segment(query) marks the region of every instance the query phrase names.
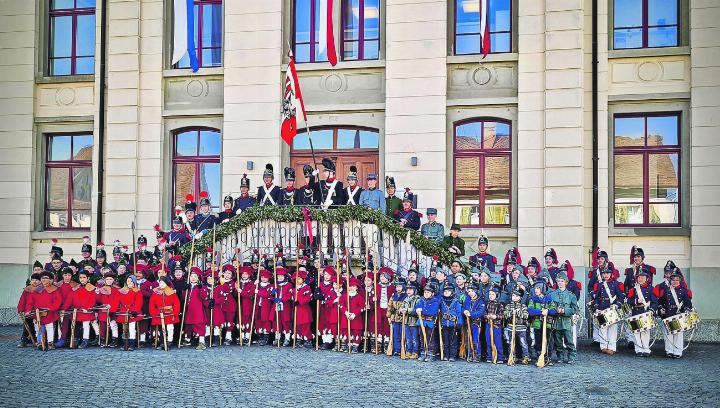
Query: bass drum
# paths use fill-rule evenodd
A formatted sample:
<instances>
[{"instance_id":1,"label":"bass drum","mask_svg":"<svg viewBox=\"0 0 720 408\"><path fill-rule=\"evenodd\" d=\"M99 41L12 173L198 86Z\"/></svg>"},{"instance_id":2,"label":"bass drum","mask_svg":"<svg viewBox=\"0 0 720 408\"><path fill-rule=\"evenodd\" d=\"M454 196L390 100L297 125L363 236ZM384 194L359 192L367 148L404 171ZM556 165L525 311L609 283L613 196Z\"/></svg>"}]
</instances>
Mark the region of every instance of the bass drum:
<instances>
[{"instance_id":1,"label":"bass drum","mask_svg":"<svg viewBox=\"0 0 720 408\"><path fill-rule=\"evenodd\" d=\"M629 330L634 333L638 333L647 331L655 328L657 324L652 312L646 312L641 314L633 316L628 317L626 320Z\"/></svg>"}]
</instances>

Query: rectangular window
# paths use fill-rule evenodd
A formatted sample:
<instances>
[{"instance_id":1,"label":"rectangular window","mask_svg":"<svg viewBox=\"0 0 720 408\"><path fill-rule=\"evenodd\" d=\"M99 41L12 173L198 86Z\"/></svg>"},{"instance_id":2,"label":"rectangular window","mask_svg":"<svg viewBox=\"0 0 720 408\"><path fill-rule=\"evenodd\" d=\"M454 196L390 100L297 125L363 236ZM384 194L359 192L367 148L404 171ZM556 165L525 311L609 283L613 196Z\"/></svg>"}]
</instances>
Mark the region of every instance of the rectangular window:
<instances>
[{"instance_id":1,"label":"rectangular window","mask_svg":"<svg viewBox=\"0 0 720 408\"><path fill-rule=\"evenodd\" d=\"M222 23L223 19L222 0L194 0L194 28L195 48L197 52L199 67L218 67L222 65L222 40L223 30ZM176 68L190 68L190 60L187 54L176 64Z\"/></svg>"},{"instance_id":2,"label":"rectangular window","mask_svg":"<svg viewBox=\"0 0 720 408\"><path fill-rule=\"evenodd\" d=\"M638 226L642 227L659 226L680 226L680 113L666 113L614 115L614 210L616 226Z\"/></svg>"},{"instance_id":3,"label":"rectangular window","mask_svg":"<svg viewBox=\"0 0 720 408\"><path fill-rule=\"evenodd\" d=\"M326 49L320 52L319 46L320 26L320 0L294 0L294 8L293 6L294 15L293 48L296 62L300 63L323 62L328 61Z\"/></svg>"},{"instance_id":4,"label":"rectangular window","mask_svg":"<svg viewBox=\"0 0 720 408\"><path fill-rule=\"evenodd\" d=\"M481 24L481 14L482 0L455 0L455 55L480 54L482 41ZM512 28L512 7L511 0L488 0L487 22L490 41L490 53L506 53L511 52L512 42L511 38Z\"/></svg>"},{"instance_id":5,"label":"rectangular window","mask_svg":"<svg viewBox=\"0 0 720 408\"><path fill-rule=\"evenodd\" d=\"M45 228L49 230L70 229L89 229L91 221L92 167L93 134L89 133L77 134L52 134L46 136L47 148L45 166Z\"/></svg>"},{"instance_id":6,"label":"rectangular window","mask_svg":"<svg viewBox=\"0 0 720 408\"><path fill-rule=\"evenodd\" d=\"M217 212L221 203L221 189L220 185L221 177L220 159L222 142L220 133L217 129L204 128L182 129L174 135L173 166L173 205L184 205L186 194L192 194L198 201L200 192L204 191L208 192L212 210Z\"/></svg>"},{"instance_id":7,"label":"rectangular window","mask_svg":"<svg viewBox=\"0 0 720 408\"><path fill-rule=\"evenodd\" d=\"M379 57L379 33L380 27L379 22L380 12L380 8L379 0L343 0L342 5L342 51L343 60L377 60Z\"/></svg>"},{"instance_id":8,"label":"rectangular window","mask_svg":"<svg viewBox=\"0 0 720 408\"><path fill-rule=\"evenodd\" d=\"M63 76L93 74L95 63L95 0L51 0L49 11L49 37L48 60L48 75L53 76Z\"/></svg>"},{"instance_id":9,"label":"rectangular window","mask_svg":"<svg viewBox=\"0 0 720 408\"><path fill-rule=\"evenodd\" d=\"M454 222L466 227L510 227L511 201L511 148L510 139L511 125L507 122L490 119L481 119L461 122L454 127Z\"/></svg>"},{"instance_id":10,"label":"rectangular window","mask_svg":"<svg viewBox=\"0 0 720 408\"><path fill-rule=\"evenodd\" d=\"M680 0L614 0L613 49L626 49L672 47L679 45L679 18Z\"/></svg>"}]
</instances>

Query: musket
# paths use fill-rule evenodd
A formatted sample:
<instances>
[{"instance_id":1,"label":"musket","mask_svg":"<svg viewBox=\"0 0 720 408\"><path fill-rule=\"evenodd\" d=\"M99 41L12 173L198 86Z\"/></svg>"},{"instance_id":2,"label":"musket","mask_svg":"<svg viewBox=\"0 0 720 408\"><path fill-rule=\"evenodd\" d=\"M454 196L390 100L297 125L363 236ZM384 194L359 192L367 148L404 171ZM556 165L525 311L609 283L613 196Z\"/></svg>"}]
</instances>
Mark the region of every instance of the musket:
<instances>
[{"instance_id":1,"label":"musket","mask_svg":"<svg viewBox=\"0 0 720 408\"><path fill-rule=\"evenodd\" d=\"M346 246L345 251L345 259L347 267L346 289L347 307L347 324L348 344L347 342L348 350L348 354L352 353L351 352L351 321L350 316L351 310L349 290L349 282L351 275L351 268L349 252Z\"/></svg>"},{"instance_id":2,"label":"musket","mask_svg":"<svg viewBox=\"0 0 720 408\"><path fill-rule=\"evenodd\" d=\"M404 312L402 320L401 345L401 359L406 359L406 346L405 342L406 336L406 330L407 314L405 313Z\"/></svg>"},{"instance_id":3,"label":"musket","mask_svg":"<svg viewBox=\"0 0 720 408\"><path fill-rule=\"evenodd\" d=\"M70 349L74 349L75 341L75 330L77 314L77 310L78 309L74 308L72 314L71 328L70 343L69 347Z\"/></svg>"},{"instance_id":4,"label":"musket","mask_svg":"<svg viewBox=\"0 0 720 408\"><path fill-rule=\"evenodd\" d=\"M512 324L511 339L507 364L510 366L515 365L515 348L516 326L516 315L515 311L511 311L513 312Z\"/></svg>"},{"instance_id":5,"label":"musket","mask_svg":"<svg viewBox=\"0 0 720 408\"><path fill-rule=\"evenodd\" d=\"M276 333L277 347L280 348L281 346L280 341L281 335L280 337L279 322L279 311L276 304L275 307ZM274 285L276 292L276 296L277 298L277 293L279 286L277 282L277 254L274 254L273 259L274 257L273 264L273 272L274 276L273 279Z\"/></svg>"},{"instance_id":6,"label":"musket","mask_svg":"<svg viewBox=\"0 0 720 408\"><path fill-rule=\"evenodd\" d=\"M110 327L110 306L108 303L106 314L106 328L105 343L105 347L109 347Z\"/></svg>"},{"instance_id":7,"label":"musket","mask_svg":"<svg viewBox=\"0 0 720 408\"><path fill-rule=\"evenodd\" d=\"M422 312L418 312L418 321L420 324L421 331L423 338L424 347L425 353L425 359L426 357L427 359L429 350L427 337L424 320L423 320L422 316Z\"/></svg>"},{"instance_id":8,"label":"musket","mask_svg":"<svg viewBox=\"0 0 720 408\"><path fill-rule=\"evenodd\" d=\"M166 329L164 313L161 309L160 314L161 328L163 339L163 341L164 351L168 351L167 333Z\"/></svg>"},{"instance_id":9,"label":"musket","mask_svg":"<svg viewBox=\"0 0 720 408\"><path fill-rule=\"evenodd\" d=\"M183 309L179 334L177 346L179 350L181 348L185 317L187 309L188 298L189 292L189 280L190 274L188 270L188 276L186 280L186 286L184 298ZM190 262L187 266L191 269L194 262L196 236L194 233L191 245L191 249Z\"/></svg>"},{"instance_id":10,"label":"musket","mask_svg":"<svg viewBox=\"0 0 720 408\"><path fill-rule=\"evenodd\" d=\"M47 344L46 332L41 322L40 313L40 309L36 307L35 311L36 321L38 325L41 335L41 347L43 351L46 351L46 342Z\"/></svg>"},{"instance_id":11,"label":"musket","mask_svg":"<svg viewBox=\"0 0 720 408\"><path fill-rule=\"evenodd\" d=\"M319 345L320 333L318 325L320 320L320 314L321 302L318 298L316 301L316 317L315 321L316 323L315 344L315 348L317 352L319 349ZM322 251L317 251L319 252L320 266L316 272L317 277L316 284L316 289L318 292L321 283L320 276L320 271L323 267L324 263L324 257Z\"/></svg>"},{"instance_id":12,"label":"musket","mask_svg":"<svg viewBox=\"0 0 720 408\"><path fill-rule=\"evenodd\" d=\"M441 304L438 311L438 328L439 336L440 352L440 356L441 360L444 360L444 348L442 332L442 304Z\"/></svg>"},{"instance_id":13,"label":"musket","mask_svg":"<svg viewBox=\"0 0 720 408\"><path fill-rule=\"evenodd\" d=\"M241 251L238 249L236 249L235 267L236 271L236 280L238 292L237 295L238 324L239 337L240 341L239 342L241 348L244 341L244 338L242 324L242 313L241 294L242 288L240 288L240 281L241 279L239 270L240 266L239 259Z\"/></svg>"},{"instance_id":14,"label":"musket","mask_svg":"<svg viewBox=\"0 0 720 408\"><path fill-rule=\"evenodd\" d=\"M491 352L492 363L495 364L497 363L497 351L494 340L494 324L493 319L488 318L490 332Z\"/></svg>"},{"instance_id":15,"label":"musket","mask_svg":"<svg viewBox=\"0 0 720 408\"><path fill-rule=\"evenodd\" d=\"M210 273L211 271L212 283L209 293L210 300L214 299L215 276L216 260L216 226L213 226L213 242ZM214 307L210 309L210 320L209 324L210 328L209 348L212 348L213 339L214 335Z\"/></svg>"},{"instance_id":16,"label":"musket","mask_svg":"<svg viewBox=\"0 0 720 408\"><path fill-rule=\"evenodd\" d=\"M378 316L377 312L379 300L377 290L377 278L378 268L377 266L380 261L378 252L376 250L375 255L375 259L373 265L373 269L374 273L373 278L373 286L375 293L375 301L373 306L374 320L375 347L375 354L377 355L379 352L378 326Z\"/></svg>"},{"instance_id":17,"label":"musket","mask_svg":"<svg viewBox=\"0 0 720 408\"><path fill-rule=\"evenodd\" d=\"M467 316L466 323L467 321L467 335L469 340L468 343L470 350L470 351L467 356L467 361L475 360L476 359L476 355L473 337L471 327L470 316Z\"/></svg>"},{"instance_id":18,"label":"musket","mask_svg":"<svg viewBox=\"0 0 720 408\"><path fill-rule=\"evenodd\" d=\"M27 334L31 341L33 345L33 347L37 348L37 342L31 331L29 326L27 323L25 315L24 314L20 316L20 320L21 320L27 333Z\"/></svg>"},{"instance_id":19,"label":"musket","mask_svg":"<svg viewBox=\"0 0 720 408\"><path fill-rule=\"evenodd\" d=\"M249 329L249 337L248 346L252 345L252 340L254 324L256 312L257 298L259 281L260 271L260 259L258 258L258 269L256 272L256 277L253 290L254 291L252 299L253 299L253 304L251 318L251 323ZM257 233L258 239L257 244L258 256L260 256L259 245L260 247L260 233L259 221L258 223Z\"/></svg>"},{"instance_id":20,"label":"musket","mask_svg":"<svg viewBox=\"0 0 720 408\"><path fill-rule=\"evenodd\" d=\"M536 367L543 368L546 364L547 342L546 329L547 319L547 315L543 316L542 331L541 353L537 360Z\"/></svg>"},{"instance_id":21,"label":"musket","mask_svg":"<svg viewBox=\"0 0 720 408\"><path fill-rule=\"evenodd\" d=\"M368 311L369 307L368 306L369 294L367 290L365 292L365 308L364 315L363 346L363 353L367 352L368 324Z\"/></svg>"},{"instance_id":22,"label":"musket","mask_svg":"<svg viewBox=\"0 0 720 408\"><path fill-rule=\"evenodd\" d=\"M337 326L336 345L337 351L340 351L340 345L341 341L340 337L341 331L340 318L341 320L340 303L338 298L337 313ZM340 288L340 276L342 272L340 262L340 260L337 248L335 248L334 253L336 260L336 284L337 288ZM335 290L335 288L332 289Z\"/></svg>"},{"instance_id":23,"label":"musket","mask_svg":"<svg viewBox=\"0 0 720 408\"><path fill-rule=\"evenodd\" d=\"M296 276L295 281L294 292L293 315L293 327L292 331L293 341L293 349L297 348L296 347L297 331L297 302L298 288L299 266L299 248L296 248L296 270L295 274Z\"/></svg>"}]
</instances>

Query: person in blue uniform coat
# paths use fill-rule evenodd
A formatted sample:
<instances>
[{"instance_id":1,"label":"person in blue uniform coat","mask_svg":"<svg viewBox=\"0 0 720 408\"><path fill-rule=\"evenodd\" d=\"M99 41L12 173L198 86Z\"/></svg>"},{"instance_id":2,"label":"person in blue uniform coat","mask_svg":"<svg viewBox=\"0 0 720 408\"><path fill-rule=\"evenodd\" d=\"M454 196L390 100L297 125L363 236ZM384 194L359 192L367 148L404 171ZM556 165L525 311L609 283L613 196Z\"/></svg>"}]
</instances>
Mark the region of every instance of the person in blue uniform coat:
<instances>
[{"instance_id":1,"label":"person in blue uniform coat","mask_svg":"<svg viewBox=\"0 0 720 408\"><path fill-rule=\"evenodd\" d=\"M303 166L303 174L305 183L304 186L299 189L300 191L301 205L305 206L316 207L320 205L320 189L319 184L317 181L317 177L318 171L313 169L310 165L307 164Z\"/></svg>"},{"instance_id":2,"label":"person in blue uniform coat","mask_svg":"<svg viewBox=\"0 0 720 408\"><path fill-rule=\"evenodd\" d=\"M216 216L211 211L211 203L207 192L204 191L200 193L199 212L195 217L195 233L201 235L196 237L198 240L202 234L204 234L211 230L216 224Z\"/></svg>"},{"instance_id":3,"label":"person in blue uniform coat","mask_svg":"<svg viewBox=\"0 0 720 408\"><path fill-rule=\"evenodd\" d=\"M600 313L612 307L616 308L620 308L624 302L624 285L613 278L613 272L606 263L605 267L601 272L601 281L594 283L591 293L592 302L592 306L595 316L599 316ZM618 329L617 323L602 328L598 327L598 335L601 352L613 356L616 352Z\"/></svg>"},{"instance_id":4,"label":"person in blue uniform coat","mask_svg":"<svg viewBox=\"0 0 720 408\"><path fill-rule=\"evenodd\" d=\"M280 199L278 203L279 206L290 206L299 205L301 202L300 191L294 187L296 177L295 170L289 166L284 169L285 187L281 191Z\"/></svg>"},{"instance_id":5,"label":"person in blue uniform coat","mask_svg":"<svg viewBox=\"0 0 720 408\"><path fill-rule=\"evenodd\" d=\"M444 225L438 222L437 221L437 209L433 208L428 208L426 212L428 219L428 223L423 224L420 231L422 235L428 238L433 241L439 245L441 245L444 237Z\"/></svg>"},{"instance_id":6,"label":"person in blue uniform coat","mask_svg":"<svg viewBox=\"0 0 720 408\"><path fill-rule=\"evenodd\" d=\"M475 353L470 355L469 361L474 362L482 361L477 357L485 353L480 350L481 346L480 335L482 331L482 326L485 309L485 300L479 295L480 289L478 283L470 283L467 289L467 300L465 303L466 307L463 311L465 318L470 320L472 349Z\"/></svg>"},{"instance_id":7,"label":"person in blue uniform coat","mask_svg":"<svg viewBox=\"0 0 720 408\"><path fill-rule=\"evenodd\" d=\"M463 307L462 303L455 294L456 286L452 284L448 284L444 287L440 304L442 317L443 355L442 360L454 362L458 352L458 328L462 328L464 323L463 316Z\"/></svg>"},{"instance_id":8,"label":"person in blue uniform coat","mask_svg":"<svg viewBox=\"0 0 720 408\"><path fill-rule=\"evenodd\" d=\"M436 295L437 291L437 287L435 283L431 282L424 289L423 296L416 305L416 313L418 316L418 327L423 326L426 335L427 343L425 343L425 339L421 339L421 343L425 354L423 361L427 362L436 360L434 353L436 346L436 320L440 306L440 301ZM422 337L422 328L420 334Z\"/></svg>"},{"instance_id":9,"label":"person in blue uniform coat","mask_svg":"<svg viewBox=\"0 0 720 408\"><path fill-rule=\"evenodd\" d=\"M262 206L267 205L279 205L281 198L281 188L274 184L274 170L272 164L267 163L263 175L263 185L259 186L256 198L257 204Z\"/></svg>"},{"instance_id":10,"label":"person in blue uniform coat","mask_svg":"<svg viewBox=\"0 0 720 408\"><path fill-rule=\"evenodd\" d=\"M692 292L684 284L684 278L679 268L675 267L669 278L671 284L666 288L660 288L656 287L659 304L658 315L664 319L693 310L692 297ZM663 323L662 327L665 335L665 346L666 356L670 358L681 358L684 348L684 332L671 333Z\"/></svg>"},{"instance_id":11,"label":"person in blue uniform coat","mask_svg":"<svg viewBox=\"0 0 720 408\"><path fill-rule=\"evenodd\" d=\"M367 178L367 182L368 188L363 190L360 195L359 204L367 208L371 208L384 214L386 213L386 200L382 191L377 188L377 173L368 173Z\"/></svg>"},{"instance_id":12,"label":"person in blue uniform coat","mask_svg":"<svg viewBox=\"0 0 720 408\"><path fill-rule=\"evenodd\" d=\"M627 296L627 302L631 307L631 315L636 316L648 312L655 313L658 307L658 300L654 293L653 288L649 281L648 273L644 269L640 269L636 277L633 285L628 289ZM638 332L634 332L634 350L637 357L649 357L651 353L650 346L651 338L649 330Z\"/></svg>"},{"instance_id":13,"label":"person in blue uniform coat","mask_svg":"<svg viewBox=\"0 0 720 408\"><path fill-rule=\"evenodd\" d=\"M232 195L226 195L223 200L223 210L217 215L216 220L217 225L230 221L230 220L235 214L233 210L234 201Z\"/></svg>"}]
</instances>

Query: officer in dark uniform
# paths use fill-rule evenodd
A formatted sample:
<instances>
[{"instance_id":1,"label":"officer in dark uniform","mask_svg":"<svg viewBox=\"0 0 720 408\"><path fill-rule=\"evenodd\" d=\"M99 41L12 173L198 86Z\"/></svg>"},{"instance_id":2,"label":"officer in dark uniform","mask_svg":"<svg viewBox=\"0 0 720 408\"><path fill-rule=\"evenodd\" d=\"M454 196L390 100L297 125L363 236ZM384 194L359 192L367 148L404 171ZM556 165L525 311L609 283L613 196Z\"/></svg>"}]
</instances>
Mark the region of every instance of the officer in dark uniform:
<instances>
[{"instance_id":1,"label":"officer in dark uniform","mask_svg":"<svg viewBox=\"0 0 720 408\"><path fill-rule=\"evenodd\" d=\"M347 201L343 183L335 178L336 172L335 164L330 158L325 158L321 161L326 175L326 179L320 181L320 190L321 194L320 199L320 206L325 209L332 208L336 208L341 205L344 205Z\"/></svg>"},{"instance_id":2,"label":"officer in dark uniform","mask_svg":"<svg viewBox=\"0 0 720 408\"><path fill-rule=\"evenodd\" d=\"M200 209L199 213L195 217L195 230L196 234L200 233L200 235L208 232L210 230L216 225L216 219L215 215L211 211L211 203L207 192L204 191L199 194L201 198L199 204ZM200 236L195 237L199 240Z\"/></svg>"},{"instance_id":3,"label":"officer in dark uniform","mask_svg":"<svg viewBox=\"0 0 720 408\"><path fill-rule=\"evenodd\" d=\"M485 235L481 235L478 239L477 243L478 249L477 253L469 257L469 262L472 267L479 267L481 264L481 260L483 260L485 267L489 269L492 273L496 271L497 260L496 257L492 255L488 252L489 240Z\"/></svg>"},{"instance_id":4,"label":"officer in dark uniform","mask_svg":"<svg viewBox=\"0 0 720 408\"><path fill-rule=\"evenodd\" d=\"M347 176L348 185L345 190L346 205L360 205L360 196L363 190L358 184L357 171L357 167L351 164L350 170Z\"/></svg>"},{"instance_id":5,"label":"officer in dark uniform","mask_svg":"<svg viewBox=\"0 0 720 408\"><path fill-rule=\"evenodd\" d=\"M281 193L279 202L277 204L280 206L290 206L299 205L301 201L300 191L294 187L295 177L295 170L290 167L285 167L284 171L285 183L285 188L283 188Z\"/></svg>"},{"instance_id":6,"label":"officer in dark uniform","mask_svg":"<svg viewBox=\"0 0 720 408\"><path fill-rule=\"evenodd\" d=\"M303 173L305 181L305 185L299 189L300 191L300 205L316 207L320 205L320 195L319 183L317 183L317 175L318 171L313 169L311 165L303 165Z\"/></svg>"},{"instance_id":7,"label":"officer in dark uniform","mask_svg":"<svg viewBox=\"0 0 720 408\"><path fill-rule=\"evenodd\" d=\"M59 263L58 270L60 270L68 266L68 263L62 260L64 253L62 247L58 246L58 241L55 237L52 240L52 245L50 251L51 258L51 262L46 263L44 266L44 270L49 270L53 267L52 262L54 260Z\"/></svg>"},{"instance_id":8,"label":"officer in dark uniform","mask_svg":"<svg viewBox=\"0 0 720 408\"><path fill-rule=\"evenodd\" d=\"M457 257L465 256L465 241L459 237L459 233L461 230L460 224L453 223L450 228L450 234L444 237L441 246L453 254Z\"/></svg>"},{"instance_id":9,"label":"officer in dark uniform","mask_svg":"<svg viewBox=\"0 0 720 408\"><path fill-rule=\"evenodd\" d=\"M233 212L236 214L240 214L242 211L255 205L256 201L254 198L249 195L250 181L246 174L244 174L240 182L240 195L235 199L233 207Z\"/></svg>"},{"instance_id":10,"label":"officer in dark uniform","mask_svg":"<svg viewBox=\"0 0 720 408\"><path fill-rule=\"evenodd\" d=\"M393 218L404 227L408 229L419 230L420 228L420 214L412 208L412 206L414 199L414 195L409 188L406 188L402 202L402 209L393 213Z\"/></svg>"},{"instance_id":11,"label":"officer in dark uniform","mask_svg":"<svg viewBox=\"0 0 720 408\"><path fill-rule=\"evenodd\" d=\"M86 236L83 239L83 244L81 248L81 252L83 259L79 263L80 269L84 269L89 266L94 269L98 266L96 262L91 256L92 251L92 247L90 244L90 238Z\"/></svg>"},{"instance_id":12,"label":"officer in dark uniform","mask_svg":"<svg viewBox=\"0 0 720 408\"><path fill-rule=\"evenodd\" d=\"M656 269L652 266L645 264L644 261L645 257L643 249L633 245L630 256L631 266L625 269L625 280L624 284L627 291L634 285L636 276L642 271L644 271L648 277L649 284L652 285L653 276L656 274Z\"/></svg>"},{"instance_id":13,"label":"officer in dark uniform","mask_svg":"<svg viewBox=\"0 0 720 408\"><path fill-rule=\"evenodd\" d=\"M233 210L234 201L232 195L226 195L223 200L223 210L217 215L216 220L218 225L229 221L235 214Z\"/></svg>"},{"instance_id":14,"label":"officer in dark uniform","mask_svg":"<svg viewBox=\"0 0 720 408\"><path fill-rule=\"evenodd\" d=\"M274 184L274 172L272 164L267 163L263 175L263 180L264 184L258 188L257 199L256 197L257 204L262 206L267 205L278 205L281 198L281 188L275 185Z\"/></svg>"},{"instance_id":15,"label":"officer in dark uniform","mask_svg":"<svg viewBox=\"0 0 720 408\"><path fill-rule=\"evenodd\" d=\"M172 230L164 234L164 237L167 243L168 249L171 253L176 253L179 248L185 244L190 241L190 236L183 226L182 219L179 217L175 217L172 222Z\"/></svg>"}]
</instances>

